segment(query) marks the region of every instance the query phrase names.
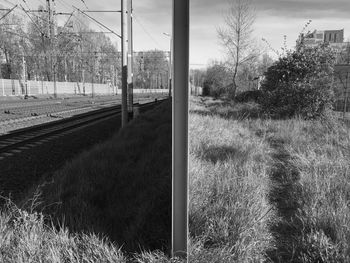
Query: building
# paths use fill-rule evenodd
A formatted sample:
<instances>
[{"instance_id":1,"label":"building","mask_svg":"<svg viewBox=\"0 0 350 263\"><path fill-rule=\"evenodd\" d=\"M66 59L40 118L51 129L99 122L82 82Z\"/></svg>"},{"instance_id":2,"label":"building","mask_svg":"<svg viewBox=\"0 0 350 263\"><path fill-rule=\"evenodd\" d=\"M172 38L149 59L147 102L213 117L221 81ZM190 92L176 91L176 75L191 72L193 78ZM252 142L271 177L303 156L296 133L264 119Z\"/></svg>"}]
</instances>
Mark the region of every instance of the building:
<instances>
[{"instance_id":1,"label":"building","mask_svg":"<svg viewBox=\"0 0 350 263\"><path fill-rule=\"evenodd\" d=\"M313 32L309 32L305 34L301 33L296 41L296 45L297 49L303 42L304 47L314 47L320 44L325 43L329 43L332 48L336 51L336 64L350 64L350 42L344 42L344 28L339 30L314 30Z\"/></svg>"},{"instance_id":2,"label":"building","mask_svg":"<svg viewBox=\"0 0 350 263\"><path fill-rule=\"evenodd\" d=\"M301 44L302 42L307 46L315 46L321 43L330 43L331 45L344 42L344 29L339 29L341 30L314 30L313 32L309 32L305 34L303 33L300 34L298 39L297 42L297 46Z\"/></svg>"},{"instance_id":3,"label":"building","mask_svg":"<svg viewBox=\"0 0 350 263\"><path fill-rule=\"evenodd\" d=\"M350 97L350 42L344 42L344 29L339 30L315 30L311 32L304 34L300 34L300 35L297 41L297 49L302 42L305 47L314 47L322 43L329 43L332 48L336 51L336 64L334 68L334 80L333 84L336 97L336 102L335 106L336 110L341 111L345 110L349 111L348 101Z\"/></svg>"}]
</instances>

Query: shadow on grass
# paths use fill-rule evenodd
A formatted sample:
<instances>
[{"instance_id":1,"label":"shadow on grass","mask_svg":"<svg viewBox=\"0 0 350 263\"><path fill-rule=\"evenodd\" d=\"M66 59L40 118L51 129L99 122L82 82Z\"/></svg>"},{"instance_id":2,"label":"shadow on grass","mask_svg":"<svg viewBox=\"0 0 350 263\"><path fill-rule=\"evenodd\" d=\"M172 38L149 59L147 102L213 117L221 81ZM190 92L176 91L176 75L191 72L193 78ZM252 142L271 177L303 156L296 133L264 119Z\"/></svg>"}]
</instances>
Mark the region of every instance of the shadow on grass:
<instances>
[{"instance_id":1,"label":"shadow on grass","mask_svg":"<svg viewBox=\"0 0 350 263\"><path fill-rule=\"evenodd\" d=\"M299 181L300 179L300 175L298 169L291 162L291 157L288 152L284 149L284 139L272 138L269 141L275 152L272 156L275 160L270 171L270 187L268 195L268 199L274 208L276 217L274 221L270 223L270 230L275 242L274 247L267 251L268 258L273 262L300 262L300 254L303 250L302 242L303 232L308 231L305 227L303 220L304 215L303 214L302 187Z\"/></svg>"},{"instance_id":2,"label":"shadow on grass","mask_svg":"<svg viewBox=\"0 0 350 263\"><path fill-rule=\"evenodd\" d=\"M215 164L216 163L220 161L223 162L230 159L234 158L236 156L240 156L245 153L243 153L238 149L231 146L210 146L204 151L203 152L201 158L206 161L209 161Z\"/></svg>"},{"instance_id":3,"label":"shadow on grass","mask_svg":"<svg viewBox=\"0 0 350 263\"><path fill-rule=\"evenodd\" d=\"M211 100L208 98L201 98L201 100L197 103L205 109L198 109L190 110L190 113L197 114L204 116L217 116L221 118L228 119L235 119L239 120L243 119L250 118L254 119L263 117L260 105L256 103L252 102L244 103L237 103L231 100L225 98L218 100Z\"/></svg>"},{"instance_id":4,"label":"shadow on grass","mask_svg":"<svg viewBox=\"0 0 350 263\"><path fill-rule=\"evenodd\" d=\"M274 161L270 171L270 185L268 195L268 199L274 209L275 213L274 217L270 220L269 229L274 239L274 246L266 252L268 262L318 263L339 262L347 262L342 257L341 252L337 246L337 230L332 218L325 218L321 220L316 220L308 216L305 212L308 196L305 192L300 182L300 174L299 170L292 161L292 157L286 150L284 145L289 143L281 138L273 137L269 139L270 146L276 151L272 154Z\"/></svg>"},{"instance_id":5,"label":"shadow on grass","mask_svg":"<svg viewBox=\"0 0 350 263\"><path fill-rule=\"evenodd\" d=\"M99 145L81 155L54 174L52 183L43 188L43 204L39 209L45 208L44 212L52 217L54 221L62 222L73 232L93 232L106 236L112 241L121 246L124 252L139 252L143 249L169 251L171 238L171 102L165 102L159 106L141 115L121 130L111 139ZM61 205L55 206L51 205L57 203Z\"/></svg>"}]
</instances>

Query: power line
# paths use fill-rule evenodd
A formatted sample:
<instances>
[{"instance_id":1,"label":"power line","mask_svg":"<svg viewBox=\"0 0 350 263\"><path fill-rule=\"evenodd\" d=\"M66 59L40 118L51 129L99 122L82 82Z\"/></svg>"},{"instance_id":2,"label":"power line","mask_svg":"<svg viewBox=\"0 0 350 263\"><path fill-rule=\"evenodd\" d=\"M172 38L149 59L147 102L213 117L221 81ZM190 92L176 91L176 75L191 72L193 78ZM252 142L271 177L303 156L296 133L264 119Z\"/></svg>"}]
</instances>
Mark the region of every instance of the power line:
<instances>
[{"instance_id":1,"label":"power line","mask_svg":"<svg viewBox=\"0 0 350 263\"><path fill-rule=\"evenodd\" d=\"M63 27L63 29L66 28L66 27L68 24L70 20L74 13L74 9L73 11L70 15Z\"/></svg>"},{"instance_id":2,"label":"power line","mask_svg":"<svg viewBox=\"0 0 350 263\"><path fill-rule=\"evenodd\" d=\"M24 9L22 5L20 5L22 9L27 15L29 17L33 24L41 34L42 35L46 37L47 37L47 35L41 31L40 27L39 27L29 15L25 9Z\"/></svg>"},{"instance_id":3,"label":"power line","mask_svg":"<svg viewBox=\"0 0 350 263\"><path fill-rule=\"evenodd\" d=\"M4 1L11 5L11 6L15 5L7 0L2 0Z\"/></svg>"},{"instance_id":4,"label":"power line","mask_svg":"<svg viewBox=\"0 0 350 263\"><path fill-rule=\"evenodd\" d=\"M72 7L63 0L59 0L62 4L63 5L67 8L69 9ZM82 24L85 25L85 22L80 19L80 17L74 14L73 14L76 19ZM99 25L99 26L101 29L103 28ZM86 4L85 6L87 7Z\"/></svg>"},{"instance_id":5,"label":"power line","mask_svg":"<svg viewBox=\"0 0 350 263\"><path fill-rule=\"evenodd\" d=\"M24 17L26 16L17 9L14 9L14 12L19 15L23 17ZM14 4L6 0L2 0L8 3L8 5L12 6L11 7L11 8L15 6Z\"/></svg>"},{"instance_id":6,"label":"power line","mask_svg":"<svg viewBox=\"0 0 350 263\"><path fill-rule=\"evenodd\" d=\"M120 35L116 33L112 30L100 22L98 21L94 18L89 15L88 15L76 7L74 5L73 7L83 14L85 15L97 23L101 26L108 30L116 35L120 38L122 37Z\"/></svg>"},{"instance_id":7,"label":"power line","mask_svg":"<svg viewBox=\"0 0 350 263\"><path fill-rule=\"evenodd\" d=\"M141 23L137 17L136 18L135 14L133 14L133 18L135 18L135 20L139 25L142 29L150 38L157 46L161 48L160 44L155 40L152 36L145 28Z\"/></svg>"},{"instance_id":8,"label":"power line","mask_svg":"<svg viewBox=\"0 0 350 263\"><path fill-rule=\"evenodd\" d=\"M121 13L121 11L119 10L80 10L85 13L87 12L96 13Z\"/></svg>"},{"instance_id":9,"label":"power line","mask_svg":"<svg viewBox=\"0 0 350 263\"><path fill-rule=\"evenodd\" d=\"M89 9L84 0L80 0L85 6L88 10Z\"/></svg>"},{"instance_id":10,"label":"power line","mask_svg":"<svg viewBox=\"0 0 350 263\"><path fill-rule=\"evenodd\" d=\"M17 8L18 5L16 5L5 14L0 18L1 21L3 19L8 15L16 8Z\"/></svg>"}]
</instances>

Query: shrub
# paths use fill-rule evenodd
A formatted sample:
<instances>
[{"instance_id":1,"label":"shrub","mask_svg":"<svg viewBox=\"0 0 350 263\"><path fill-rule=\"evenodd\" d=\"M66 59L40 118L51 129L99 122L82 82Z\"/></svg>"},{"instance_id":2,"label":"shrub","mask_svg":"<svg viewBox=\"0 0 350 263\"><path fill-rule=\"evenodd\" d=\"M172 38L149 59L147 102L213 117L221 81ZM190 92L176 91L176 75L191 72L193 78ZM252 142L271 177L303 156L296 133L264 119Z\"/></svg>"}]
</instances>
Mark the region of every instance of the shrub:
<instances>
[{"instance_id":1,"label":"shrub","mask_svg":"<svg viewBox=\"0 0 350 263\"><path fill-rule=\"evenodd\" d=\"M260 100L264 111L275 116L282 117L290 117L299 115L307 119L320 117L332 107L334 96L332 84L333 80L333 72L335 57L333 50L327 44L323 44L312 48L301 47L294 51L290 51L283 57L282 57L269 68L265 74L265 79L262 85L262 89L265 95Z\"/></svg>"},{"instance_id":2,"label":"shrub","mask_svg":"<svg viewBox=\"0 0 350 263\"><path fill-rule=\"evenodd\" d=\"M226 92L226 86L228 85L229 81L229 73L224 63L219 62L215 62L210 66L208 67L205 78L204 83L204 94L212 96L216 98L220 96L222 94Z\"/></svg>"},{"instance_id":3,"label":"shrub","mask_svg":"<svg viewBox=\"0 0 350 263\"><path fill-rule=\"evenodd\" d=\"M202 94L204 96L209 96L210 94L210 83L208 81L204 81L203 85L203 89Z\"/></svg>"},{"instance_id":4,"label":"shrub","mask_svg":"<svg viewBox=\"0 0 350 263\"><path fill-rule=\"evenodd\" d=\"M245 102L258 102L260 98L262 95L262 91L260 90L248 90L250 91L245 91L238 94L235 98L236 102L244 103Z\"/></svg>"}]
</instances>

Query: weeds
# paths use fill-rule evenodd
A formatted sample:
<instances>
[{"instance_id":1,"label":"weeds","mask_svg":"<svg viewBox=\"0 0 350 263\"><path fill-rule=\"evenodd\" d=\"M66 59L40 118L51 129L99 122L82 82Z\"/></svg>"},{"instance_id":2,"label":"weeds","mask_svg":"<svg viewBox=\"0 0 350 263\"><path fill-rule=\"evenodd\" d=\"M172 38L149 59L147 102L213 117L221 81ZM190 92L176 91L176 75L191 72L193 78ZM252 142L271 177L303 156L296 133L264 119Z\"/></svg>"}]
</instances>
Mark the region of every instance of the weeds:
<instances>
[{"instance_id":1,"label":"weeds","mask_svg":"<svg viewBox=\"0 0 350 263\"><path fill-rule=\"evenodd\" d=\"M15 247L6 254L2 254L5 258L0 262L135 262L136 258L140 262L180 262L180 259L171 259L165 254L170 251L171 227L171 104L165 101L159 108L140 116L108 141L97 146L68 163L53 175L51 182L44 182L37 188L30 191L20 203L24 209L7 210L0 215L0 228L13 230L2 231L5 240L12 240L10 245ZM8 248L0 242L0 251ZM149 252L155 249L163 251Z\"/></svg>"},{"instance_id":2,"label":"weeds","mask_svg":"<svg viewBox=\"0 0 350 263\"><path fill-rule=\"evenodd\" d=\"M350 183L350 135L349 128L334 119L312 120L306 121L300 118L284 120L258 119L230 114L220 114L220 112L237 112L243 105L229 105L225 101L205 99L193 99L191 107L195 111L190 111L190 207L189 211L191 240L190 247L190 262L301 262L305 263L324 262L350 262ZM200 114L201 110L211 114Z\"/></svg>"},{"instance_id":3,"label":"weeds","mask_svg":"<svg viewBox=\"0 0 350 263\"><path fill-rule=\"evenodd\" d=\"M106 239L102 239L92 234L70 234L67 228L61 227L58 231L56 228L47 226L44 222L44 217L42 213L30 213L20 209L9 200L7 200L6 205L0 212L0 262L21 262L78 262L111 262L122 263L127 262L127 258L123 254L119 248L112 244Z\"/></svg>"}]
</instances>

